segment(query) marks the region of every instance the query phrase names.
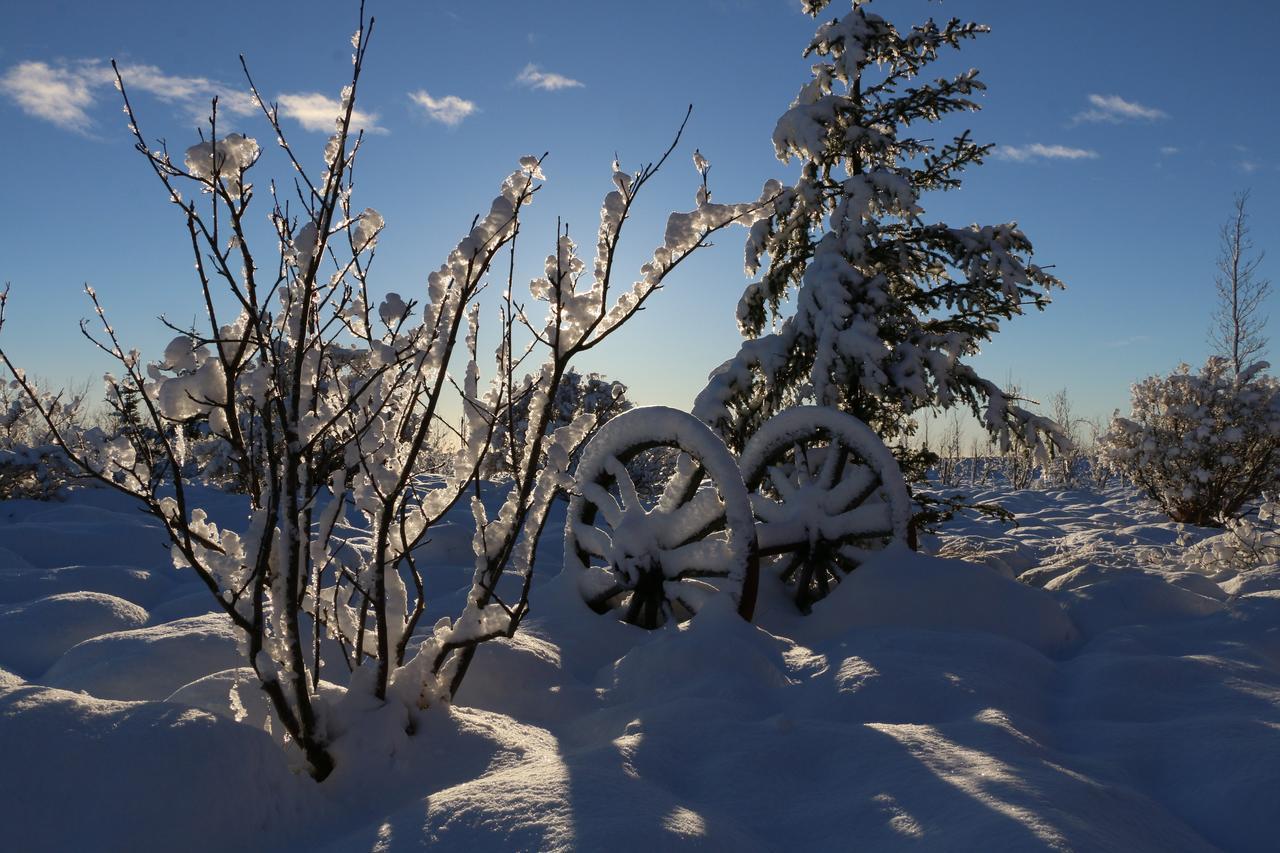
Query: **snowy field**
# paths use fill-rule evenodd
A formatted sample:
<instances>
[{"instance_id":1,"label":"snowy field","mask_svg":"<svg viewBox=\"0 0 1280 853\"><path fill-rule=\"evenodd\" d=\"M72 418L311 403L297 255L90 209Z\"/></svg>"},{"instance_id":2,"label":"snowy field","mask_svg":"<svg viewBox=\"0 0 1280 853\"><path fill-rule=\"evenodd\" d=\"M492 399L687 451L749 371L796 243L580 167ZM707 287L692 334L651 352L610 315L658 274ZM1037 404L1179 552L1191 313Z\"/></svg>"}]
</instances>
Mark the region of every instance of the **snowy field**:
<instances>
[{"instance_id":1,"label":"snowy field","mask_svg":"<svg viewBox=\"0 0 1280 853\"><path fill-rule=\"evenodd\" d=\"M320 786L269 735L265 702L243 677L233 629L194 575L170 569L160 530L127 501L101 490L82 490L63 503L0 503L0 811L8 850L456 849L461 850L896 850L1275 850L1280 819L1280 567L1208 575L1183 570L1178 528L1129 490L988 493L1022 516L1019 528L960 521L930 547L948 558L891 550L857 571L807 618L796 614L780 589L764 586L756 625L741 622L729 607L709 607L687 625L650 633L594 615L557 576L563 504L547 527L531 618L513 642L484 645L454 707L436 710L412 738L396 716L336 738L337 770ZM469 517L464 511L433 535L428 583L435 615L456 613L470 581ZM238 498L208 494L213 514L234 519Z\"/></svg>"}]
</instances>

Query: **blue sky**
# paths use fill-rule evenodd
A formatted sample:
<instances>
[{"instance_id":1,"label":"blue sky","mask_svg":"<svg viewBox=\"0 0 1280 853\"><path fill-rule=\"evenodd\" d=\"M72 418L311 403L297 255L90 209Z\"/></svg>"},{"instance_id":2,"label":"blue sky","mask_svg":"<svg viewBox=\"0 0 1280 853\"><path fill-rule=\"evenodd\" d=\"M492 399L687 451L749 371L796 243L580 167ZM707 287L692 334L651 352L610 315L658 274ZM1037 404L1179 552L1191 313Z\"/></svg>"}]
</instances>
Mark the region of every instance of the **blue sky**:
<instances>
[{"instance_id":1,"label":"blue sky","mask_svg":"<svg viewBox=\"0 0 1280 853\"><path fill-rule=\"evenodd\" d=\"M958 224L1017 221L1068 286L1047 311L1012 321L975 363L997 382L1011 377L1042 400L1066 386L1084 415L1102 415L1126 404L1131 381L1205 356L1217 235L1236 191L1251 187L1253 237L1261 250L1280 243L1280 159L1273 35L1280 23L1280 5L1267 2L1167 3L878 0L870 8L904 26L929 17L957 16L988 23L993 31L939 65L939 73L976 65L988 86L983 111L942 127L937 137L971 126L977 139L1002 146L957 192L923 198L927 218ZM794 0L702 0L534 4L370 1L377 22L359 103L373 125L359 170L355 205L376 207L387 218L375 274L377 288L414 295L522 154L549 152L546 183L524 232L522 279L537 275L560 215L589 247L615 152L628 169L652 160L666 147L689 102L695 107L680 151L650 188L624 242L623 272L632 272L660 239L666 212L692 208L696 177L689 157L695 145L712 161L711 187L718 202L754 199L766 177L790 181L795 168L775 161L769 139L774 124L808 76L801 52L815 26ZM144 132L181 150L196 141L195 127L214 91L233 107L245 91L237 54L244 53L264 95L281 100L296 151L318 163L327 131L323 97L334 98L348 74L353 3L259 4L229 0L214 7L180 9L159 2L27 4L0 36L0 177L7 201L0 213L0 276L14 285L3 343L30 372L61 382L96 378L110 366L80 338L76 322L91 312L80 288L94 284L123 339L156 358L169 337L155 317L188 325L199 309L182 223L130 142L115 90L103 78L104 63L113 56L125 66ZM638 401L688 407L709 371L737 349L733 310L743 285L740 232L729 232L676 273L646 311L579 367L626 381ZM263 119L224 114L220 127L270 139ZM257 166L256 182L289 177L274 151ZM1263 263L1262 274L1280 279L1280 249ZM823 17L844 13L838 0Z\"/></svg>"}]
</instances>

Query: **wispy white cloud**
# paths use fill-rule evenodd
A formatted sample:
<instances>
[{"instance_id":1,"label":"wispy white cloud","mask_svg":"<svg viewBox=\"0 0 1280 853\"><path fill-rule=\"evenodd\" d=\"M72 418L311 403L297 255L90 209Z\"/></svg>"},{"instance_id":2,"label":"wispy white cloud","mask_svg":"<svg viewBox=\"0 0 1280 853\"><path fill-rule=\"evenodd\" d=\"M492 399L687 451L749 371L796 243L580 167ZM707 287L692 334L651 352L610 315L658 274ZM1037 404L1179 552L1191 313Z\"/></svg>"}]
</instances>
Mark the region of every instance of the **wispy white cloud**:
<instances>
[{"instance_id":1,"label":"wispy white cloud","mask_svg":"<svg viewBox=\"0 0 1280 853\"><path fill-rule=\"evenodd\" d=\"M239 90L206 77L191 77L168 74L154 65L120 65L120 74L130 90L146 92L166 102L182 105L198 114L207 111L212 97L217 96L219 100L219 112L225 111L241 116L251 115L259 109L248 90ZM109 68L104 67L102 71L107 77L107 83L112 82L113 78Z\"/></svg>"},{"instance_id":2,"label":"wispy white cloud","mask_svg":"<svg viewBox=\"0 0 1280 853\"><path fill-rule=\"evenodd\" d=\"M23 112L68 130L84 133L92 126L92 120L87 111L94 103L94 79L79 68L55 67L39 61L26 61L12 67L0 78L0 91L16 103Z\"/></svg>"},{"instance_id":3,"label":"wispy white cloud","mask_svg":"<svg viewBox=\"0 0 1280 853\"><path fill-rule=\"evenodd\" d=\"M451 95L438 98L432 97L425 89L409 93L410 100L421 107L431 119L452 127L457 125L466 118L478 110L477 105L473 102Z\"/></svg>"},{"instance_id":4,"label":"wispy white cloud","mask_svg":"<svg viewBox=\"0 0 1280 853\"><path fill-rule=\"evenodd\" d=\"M1234 160L1234 167L1245 174L1252 174L1266 167L1269 164L1256 154L1251 146L1239 143L1233 143L1230 148L1239 155Z\"/></svg>"},{"instance_id":5,"label":"wispy white cloud","mask_svg":"<svg viewBox=\"0 0 1280 853\"><path fill-rule=\"evenodd\" d=\"M280 94L277 99L281 115L297 121L305 130L332 133L335 129L335 121L343 111L340 102L321 93ZM374 133L388 132L377 124L378 115L355 109L352 113L352 127Z\"/></svg>"},{"instance_id":6,"label":"wispy white cloud","mask_svg":"<svg viewBox=\"0 0 1280 853\"><path fill-rule=\"evenodd\" d=\"M65 129L86 134L94 124L90 111L96 106L100 94L113 86L116 77L109 64L99 59L81 59L53 64L37 61L22 62L10 68L0 79L0 90L29 115L45 120ZM256 112L257 105L250 93L205 77L194 77L169 74L153 64L125 64L118 66L128 91L147 93L165 102L180 106L192 119L201 120L208 115L212 98L218 96L220 112L243 116Z\"/></svg>"},{"instance_id":7,"label":"wispy white cloud","mask_svg":"<svg viewBox=\"0 0 1280 853\"><path fill-rule=\"evenodd\" d=\"M1088 94L1089 108L1073 116L1073 122L1102 122L1117 123L1136 120L1151 121L1167 118L1168 114L1159 109L1128 100L1116 95Z\"/></svg>"},{"instance_id":8,"label":"wispy white cloud","mask_svg":"<svg viewBox=\"0 0 1280 853\"><path fill-rule=\"evenodd\" d=\"M1181 148L1174 146L1164 146L1159 149L1159 154L1166 156L1171 156L1180 153Z\"/></svg>"},{"instance_id":9,"label":"wispy white cloud","mask_svg":"<svg viewBox=\"0 0 1280 853\"><path fill-rule=\"evenodd\" d=\"M568 88L577 88L585 86L582 82L557 73L542 71L537 65L530 63L516 76L516 82L528 87L548 91L556 91Z\"/></svg>"},{"instance_id":10,"label":"wispy white cloud","mask_svg":"<svg viewBox=\"0 0 1280 853\"><path fill-rule=\"evenodd\" d=\"M1100 156L1096 151L1089 149L1075 148L1057 144L1049 145L1038 143L1034 143L1023 146L998 146L994 153L997 158L1017 162L1027 162L1035 160L1071 160L1096 159Z\"/></svg>"}]
</instances>

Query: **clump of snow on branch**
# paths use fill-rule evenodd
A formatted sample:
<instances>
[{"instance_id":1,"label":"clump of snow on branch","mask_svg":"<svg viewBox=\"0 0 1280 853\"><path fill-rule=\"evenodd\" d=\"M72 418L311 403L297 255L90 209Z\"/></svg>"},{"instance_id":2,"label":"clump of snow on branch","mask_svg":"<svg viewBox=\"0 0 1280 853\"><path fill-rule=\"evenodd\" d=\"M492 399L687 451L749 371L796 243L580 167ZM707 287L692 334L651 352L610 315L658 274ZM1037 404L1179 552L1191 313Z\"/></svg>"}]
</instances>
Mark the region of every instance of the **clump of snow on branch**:
<instances>
[{"instance_id":1,"label":"clump of snow on branch","mask_svg":"<svg viewBox=\"0 0 1280 853\"><path fill-rule=\"evenodd\" d=\"M184 162L189 173L206 184L205 191L212 191L219 183L232 198L239 198L243 189L243 173L255 164L261 153L260 147L255 139L232 132L221 140L202 142L188 148L185 153Z\"/></svg>"}]
</instances>

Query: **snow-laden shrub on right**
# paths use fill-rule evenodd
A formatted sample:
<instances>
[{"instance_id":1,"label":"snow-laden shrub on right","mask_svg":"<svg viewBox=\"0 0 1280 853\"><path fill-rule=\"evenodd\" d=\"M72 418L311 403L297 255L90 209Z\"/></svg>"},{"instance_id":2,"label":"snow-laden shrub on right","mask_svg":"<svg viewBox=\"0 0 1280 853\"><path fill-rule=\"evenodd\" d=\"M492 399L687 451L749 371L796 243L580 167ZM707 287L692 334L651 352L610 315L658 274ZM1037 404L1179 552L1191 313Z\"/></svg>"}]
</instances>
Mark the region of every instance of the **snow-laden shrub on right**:
<instances>
[{"instance_id":1,"label":"snow-laden shrub on right","mask_svg":"<svg viewBox=\"0 0 1280 853\"><path fill-rule=\"evenodd\" d=\"M1191 569L1212 576L1228 573L1233 576L1259 567L1280 564L1280 503L1268 499L1260 507L1256 518L1245 517L1227 520L1225 533L1204 539L1186 550L1182 561Z\"/></svg>"},{"instance_id":2,"label":"snow-laden shrub on right","mask_svg":"<svg viewBox=\"0 0 1280 853\"><path fill-rule=\"evenodd\" d=\"M1243 506L1280 482L1280 382L1263 372L1268 365L1261 361L1236 374L1227 359L1214 356L1196 374L1184 363L1171 375L1150 377L1133 386L1130 417L1114 416L1109 431L1101 440L1103 460L1109 467L1133 481L1175 521L1205 526L1220 526L1239 515Z\"/></svg>"}]
</instances>

